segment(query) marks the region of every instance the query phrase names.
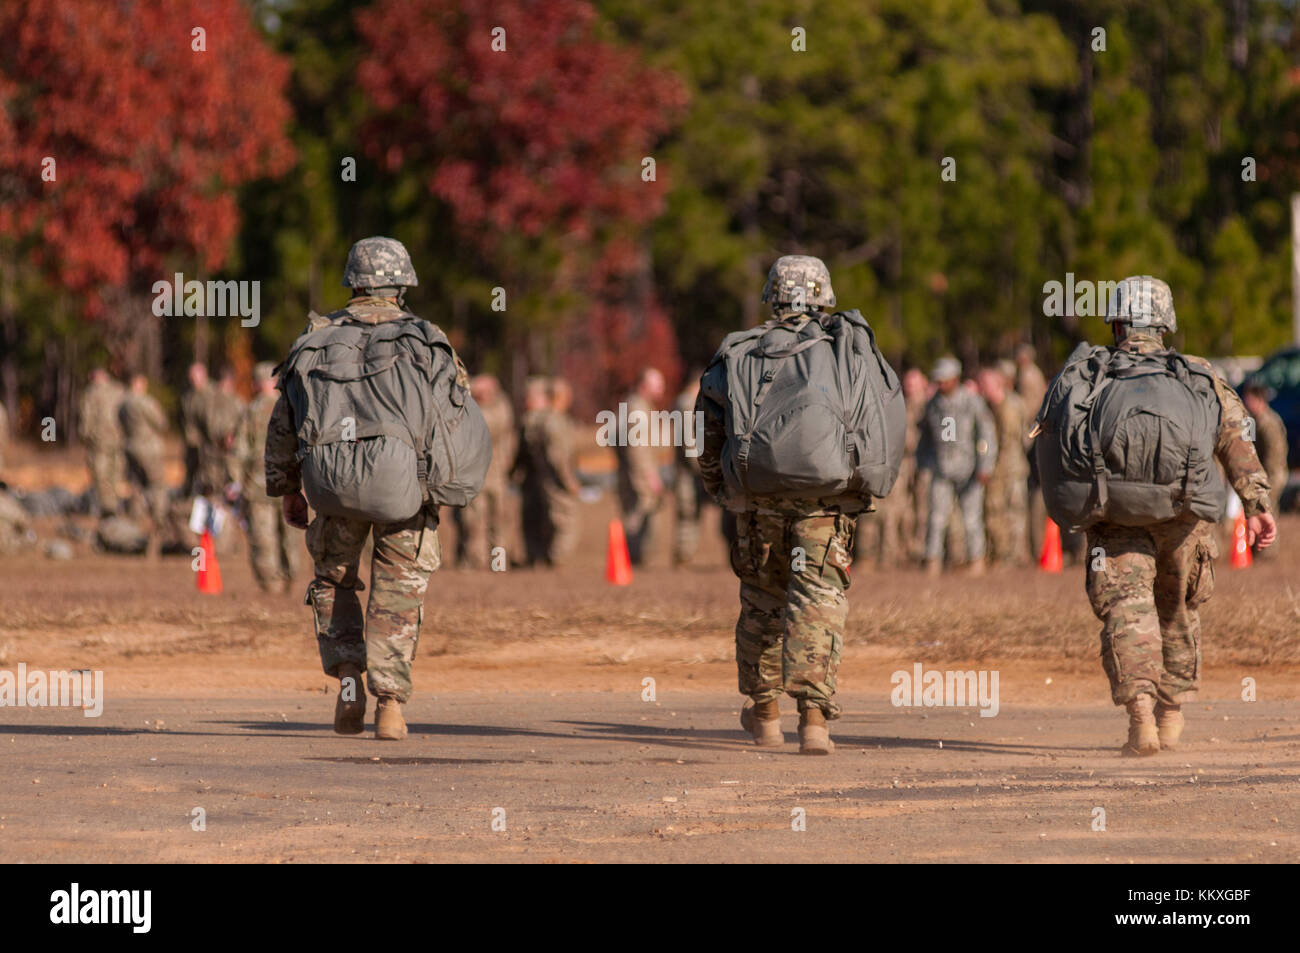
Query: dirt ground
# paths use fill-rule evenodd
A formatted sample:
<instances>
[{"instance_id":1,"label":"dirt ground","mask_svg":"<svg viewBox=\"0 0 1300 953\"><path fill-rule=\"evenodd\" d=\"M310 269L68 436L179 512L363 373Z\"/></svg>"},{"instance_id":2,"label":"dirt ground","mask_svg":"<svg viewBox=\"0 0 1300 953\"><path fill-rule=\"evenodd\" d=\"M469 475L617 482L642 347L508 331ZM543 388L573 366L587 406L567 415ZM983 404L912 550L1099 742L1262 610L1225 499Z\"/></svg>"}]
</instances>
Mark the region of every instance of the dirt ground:
<instances>
[{"instance_id":1,"label":"dirt ground","mask_svg":"<svg viewBox=\"0 0 1300 953\"><path fill-rule=\"evenodd\" d=\"M668 570L669 511L661 514L653 564L624 589L603 580L604 528L612 510L606 500L583 507L585 538L573 566L557 571L439 571L430 587L405 743L333 735L330 724L335 684L319 671L302 578L290 597L259 594L242 551L225 552L222 596L197 594L187 558L158 563L79 552L73 561L46 560L39 552L0 560L0 669L103 670L106 700L101 718L59 708L0 708L0 862L269 861L766 861L1295 862L1299 859L1300 517L1283 520L1280 555L1240 572L1219 561L1216 595L1203 613L1206 675L1181 750L1138 761L1119 757L1125 717L1110 704L1080 571L998 570L981 579L855 566L840 691L846 714L832 728L839 748L831 758L798 757L793 703L786 704L786 748L756 750L738 728L732 641L737 589L713 533L708 534L696 569ZM894 707L891 676L919 663L928 669L998 672L1000 708L994 718L970 708ZM1258 701L1242 700L1246 678L1254 680Z\"/></svg>"}]
</instances>

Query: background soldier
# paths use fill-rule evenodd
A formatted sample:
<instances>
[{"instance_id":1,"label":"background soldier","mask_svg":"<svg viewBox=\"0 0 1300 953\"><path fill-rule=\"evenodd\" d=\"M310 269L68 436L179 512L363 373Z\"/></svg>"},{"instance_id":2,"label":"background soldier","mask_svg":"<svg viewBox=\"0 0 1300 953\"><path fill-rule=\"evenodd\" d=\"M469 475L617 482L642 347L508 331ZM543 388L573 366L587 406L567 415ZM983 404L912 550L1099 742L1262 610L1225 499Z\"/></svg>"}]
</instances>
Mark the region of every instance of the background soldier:
<instances>
[{"instance_id":1,"label":"background soldier","mask_svg":"<svg viewBox=\"0 0 1300 953\"><path fill-rule=\"evenodd\" d=\"M405 739L407 731L401 708L412 692L410 672L418 639L428 581L441 562L436 509L426 505L404 522L382 524L319 514L308 524L308 504L301 491L297 427L283 390L269 422L266 451L266 487L269 495L282 497L283 514L289 525L307 529L306 543L316 571L306 599L314 608L316 633L324 672L340 679L340 694L336 704L334 730L341 734L357 734L364 730L366 702L359 675L365 670L371 695L377 696L376 739ZM336 319L375 325L408 317L401 304L405 288L419 284L406 248L393 238L371 237L355 243L349 253L343 284L354 292L345 310L324 319L314 315L309 331ZM373 536L370 596L363 616L360 598L359 562L368 537ZM461 383L468 388L468 376L456 357Z\"/></svg>"},{"instance_id":2,"label":"background soldier","mask_svg":"<svg viewBox=\"0 0 1300 953\"><path fill-rule=\"evenodd\" d=\"M1288 438L1284 422L1268 403L1272 396L1269 388L1259 383L1249 383L1243 388L1242 397L1244 405L1255 421L1255 441L1257 455L1269 479L1271 507L1272 512L1280 513L1280 501L1289 478L1288 457Z\"/></svg>"},{"instance_id":3,"label":"background soldier","mask_svg":"<svg viewBox=\"0 0 1300 953\"><path fill-rule=\"evenodd\" d=\"M85 447L96 516L101 517L116 515L119 503L118 492L123 473L122 427L119 413L124 396L123 389L104 368L96 368L91 372L89 385L83 394L80 404L80 439Z\"/></svg>"},{"instance_id":4,"label":"background soldier","mask_svg":"<svg viewBox=\"0 0 1300 953\"><path fill-rule=\"evenodd\" d=\"M642 565L647 555L652 533L652 518L660 503L664 487L659 471L659 448L648 444L641 446L629 446L625 440L620 440L616 448L618 467L618 491L622 520L625 528L630 562L634 565ZM665 385L663 376L655 367L643 370L635 391L624 398L629 422L635 412L644 413L648 422L664 397Z\"/></svg>"},{"instance_id":5,"label":"background soldier","mask_svg":"<svg viewBox=\"0 0 1300 953\"><path fill-rule=\"evenodd\" d=\"M564 415L558 415L552 403L551 385L545 378L535 377L528 380L525 386L525 412L522 419L518 454L513 472L521 479L525 565L553 565L561 545L568 545L573 525L571 499L576 498L578 487L572 468L573 443L571 426Z\"/></svg>"},{"instance_id":6,"label":"background soldier","mask_svg":"<svg viewBox=\"0 0 1300 953\"><path fill-rule=\"evenodd\" d=\"M552 412L547 421L549 454L563 492L553 494L550 500L550 517L553 533L549 555L551 565L562 565L576 548L580 529L579 502L580 483L577 477L577 432L569 413L573 400L573 389L564 378L553 378L548 386Z\"/></svg>"},{"instance_id":7,"label":"background soldier","mask_svg":"<svg viewBox=\"0 0 1300 953\"><path fill-rule=\"evenodd\" d=\"M783 692L798 700L800 753L829 754L833 749L826 723L841 714L834 697L848 608L847 593L856 515L871 507L870 497L847 494L827 499L746 498L744 511L737 514L737 537L731 551L731 564L740 581L740 612L735 631L739 691L749 697L740 722L760 746L783 744L778 700ZM764 327L802 329L817 314L836 305L829 274L822 260L804 256L783 256L772 267L760 300L771 304L773 316ZM710 495L721 500L725 485L721 464L726 432L727 383L716 376L717 358L702 380L697 406L704 414L704 446L699 460L703 482Z\"/></svg>"},{"instance_id":8,"label":"background soldier","mask_svg":"<svg viewBox=\"0 0 1300 953\"><path fill-rule=\"evenodd\" d=\"M241 416L233 443L232 464L233 489L238 495L247 524L251 562L256 581L263 592L286 593L296 573L298 541L290 532L282 516L280 503L266 493L265 458L268 428L277 399L274 365L268 361L255 365L253 377L257 392Z\"/></svg>"},{"instance_id":9,"label":"background soldier","mask_svg":"<svg viewBox=\"0 0 1300 953\"><path fill-rule=\"evenodd\" d=\"M1028 514L1028 484L1029 466L1026 454L1026 435L1029 430L1029 420L1024 403L1001 371L994 368L984 368L979 372L978 379L981 394L992 412L996 430L997 456L985 492L984 511L990 561L1015 566L1024 565L1029 554L1026 533Z\"/></svg>"},{"instance_id":10,"label":"background soldier","mask_svg":"<svg viewBox=\"0 0 1300 953\"><path fill-rule=\"evenodd\" d=\"M1016 390L1023 402L1030 421L1036 417L1046 394L1047 384L1044 374L1036 363L1036 351L1032 344L1025 343L1016 350ZM1031 555L1036 558L1042 551L1046 517L1046 511L1041 489L1031 462L1031 471L1029 482L1028 536ZM1063 538L1068 531L1062 527Z\"/></svg>"},{"instance_id":11,"label":"background soldier","mask_svg":"<svg viewBox=\"0 0 1300 953\"><path fill-rule=\"evenodd\" d=\"M453 509L458 529L457 565L488 569L491 552L500 546L509 553L513 545L509 472L517 451L517 431L509 399L502 391L498 380L490 375L477 375L471 381L471 392L486 421L493 445L493 457L486 481L480 494L466 507Z\"/></svg>"},{"instance_id":12,"label":"background soldier","mask_svg":"<svg viewBox=\"0 0 1300 953\"><path fill-rule=\"evenodd\" d=\"M168 506L163 460L167 421L161 406L148 392L148 380L143 374L137 374L131 379L130 390L121 403L119 414L124 438L128 476L139 494L133 499L134 517L139 519L142 509L152 521L146 555L153 560L160 553Z\"/></svg>"},{"instance_id":13,"label":"background soldier","mask_svg":"<svg viewBox=\"0 0 1300 953\"><path fill-rule=\"evenodd\" d=\"M961 365L955 358L945 357L937 361L931 376L938 389L928 404L922 421L918 450L918 465L930 471L929 508L925 556L928 571L933 575L941 571L947 525L955 502L960 506L967 558L972 574L978 575L984 568L985 542L983 519L984 487L991 475L998 451L994 423L987 407L977 395L961 384Z\"/></svg>"},{"instance_id":14,"label":"background soldier","mask_svg":"<svg viewBox=\"0 0 1300 953\"><path fill-rule=\"evenodd\" d=\"M187 497L198 495L198 489L201 446L204 442L209 405L212 394L207 368L204 364L195 362L188 368L190 387L181 399L181 428L185 451L185 480L182 493Z\"/></svg>"},{"instance_id":15,"label":"background soldier","mask_svg":"<svg viewBox=\"0 0 1300 953\"><path fill-rule=\"evenodd\" d=\"M199 447L199 466L196 493L209 497L215 504L231 480L231 460L236 430L243 415L244 405L236 389L233 370L227 367L223 369L217 388L209 388L201 419L201 439Z\"/></svg>"},{"instance_id":16,"label":"background soldier","mask_svg":"<svg viewBox=\"0 0 1300 953\"><path fill-rule=\"evenodd\" d=\"M1188 512L1182 517L1145 526L1129 526L1097 521L1087 531L1087 550L1090 555L1100 548L1104 560L1088 559L1087 590L1094 613L1102 622L1102 658L1115 705L1126 705L1130 718L1128 739L1122 751L1128 755L1148 755L1176 747L1183 727L1182 703L1195 698L1200 671L1200 627L1198 610L1213 590L1213 560L1218 551L1213 524ZM1266 548L1276 537L1276 525L1270 510L1269 483L1247 429L1246 410L1237 396L1215 372L1213 385L1221 408L1214 452L1242 502L1248 519L1248 542ZM1114 336L1114 349L1144 355L1164 351L1163 335L1178 330L1171 292L1165 282L1143 275L1122 280L1106 311ZM1208 361L1188 355L1187 361L1211 369Z\"/></svg>"}]
</instances>

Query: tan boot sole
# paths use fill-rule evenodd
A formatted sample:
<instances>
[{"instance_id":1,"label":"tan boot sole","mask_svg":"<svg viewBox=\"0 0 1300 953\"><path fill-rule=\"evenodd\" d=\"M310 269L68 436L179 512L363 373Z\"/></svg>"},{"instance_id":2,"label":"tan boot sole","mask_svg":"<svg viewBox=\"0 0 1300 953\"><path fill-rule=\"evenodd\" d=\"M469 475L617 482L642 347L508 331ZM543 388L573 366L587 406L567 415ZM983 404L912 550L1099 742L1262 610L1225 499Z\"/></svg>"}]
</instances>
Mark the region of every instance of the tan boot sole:
<instances>
[{"instance_id":1,"label":"tan boot sole","mask_svg":"<svg viewBox=\"0 0 1300 953\"><path fill-rule=\"evenodd\" d=\"M409 732L399 709L395 711L391 708L377 714L375 736L377 740L404 740Z\"/></svg>"},{"instance_id":2,"label":"tan boot sole","mask_svg":"<svg viewBox=\"0 0 1300 953\"><path fill-rule=\"evenodd\" d=\"M784 738L779 719L766 720L762 721L755 719L753 706L748 705L742 709L740 718L742 727L753 738L755 746L768 747L780 746L784 744Z\"/></svg>"},{"instance_id":3,"label":"tan boot sole","mask_svg":"<svg viewBox=\"0 0 1300 953\"><path fill-rule=\"evenodd\" d=\"M1162 717L1157 717L1159 743L1162 750L1177 750L1184 726L1184 721L1181 712L1176 713L1167 713Z\"/></svg>"},{"instance_id":4,"label":"tan boot sole","mask_svg":"<svg viewBox=\"0 0 1300 953\"><path fill-rule=\"evenodd\" d=\"M820 725L808 725L799 727L800 754L807 755L828 755L834 751L834 745L829 736L828 728Z\"/></svg>"}]
</instances>

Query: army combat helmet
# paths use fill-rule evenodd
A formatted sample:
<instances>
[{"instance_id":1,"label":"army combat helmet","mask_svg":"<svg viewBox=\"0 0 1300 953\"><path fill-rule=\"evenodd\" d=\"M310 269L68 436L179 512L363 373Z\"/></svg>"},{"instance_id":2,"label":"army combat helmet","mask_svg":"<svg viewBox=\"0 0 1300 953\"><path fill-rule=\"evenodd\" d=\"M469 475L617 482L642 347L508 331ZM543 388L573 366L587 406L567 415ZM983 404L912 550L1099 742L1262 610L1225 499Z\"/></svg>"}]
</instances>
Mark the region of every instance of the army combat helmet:
<instances>
[{"instance_id":1,"label":"army combat helmet","mask_svg":"<svg viewBox=\"0 0 1300 953\"><path fill-rule=\"evenodd\" d=\"M778 259L771 268L761 296L761 301L771 303L774 307L787 306L792 310L806 312L822 309L834 309L836 301L827 267L819 258L799 255L787 255Z\"/></svg>"},{"instance_id":2,"label":"army combat helmet","mask_svg":"<svg viewBox=\"0 0 1300 953\"><path fill-rule=\"evenodd\" d=\"M359 240L350 249L342 283L344 287L377 291L418 286L418 280L408 252L401 242L388 237L376 236Z\"/></svg>"},{"instance_id":3,"label":"army combat helmet","mask_svg":"<svg viewBox=\"0 0 1300 953\"><path fill-rule=\"evenodd\" d=\"M1171 334L1177 332L1177 323L1170 288L1166 282L1147 275L1126 277L1118 283L1114 293L1108 296L1105 319L1110 325L1121 324L1128 325L1132 330Z\"/></svg>"}]
</instances>

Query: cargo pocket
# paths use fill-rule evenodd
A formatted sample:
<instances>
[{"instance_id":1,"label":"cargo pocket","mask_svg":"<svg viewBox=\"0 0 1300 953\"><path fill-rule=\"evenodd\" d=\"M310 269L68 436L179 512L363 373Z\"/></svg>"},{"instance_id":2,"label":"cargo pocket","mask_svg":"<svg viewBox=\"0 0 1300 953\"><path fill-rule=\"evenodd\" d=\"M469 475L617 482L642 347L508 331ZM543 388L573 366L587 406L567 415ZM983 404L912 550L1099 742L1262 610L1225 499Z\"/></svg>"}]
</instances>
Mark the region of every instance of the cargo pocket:
<instances>
[{"instance_id":1,"label":"cargo pocket","mask_svg":"<svg viewBox=\"0 0 1300 953\"><path fill-rule=\"evenodd\" d=\"M1212 537L1196 544L1195 561L1189 573L1186 594L1186 604L1189 609L1195 609L1206 602L1213 593L1215 581L1214 572L1214 560L1217 555L1217 546Z\"/></svg>"},{"instance_id":2,"label":"cargo pocket","mask_svg":"<svg viewBox=\"0 0 1300 953\"><path fill-rule=\"evenodd\" d=\"M854 518L843 514L835 514L832 535L828 541L824 560L822 566L821 577L823 582L846 591L851 584L850 569L856 525Z\"/></svg>"}]
</instances>

